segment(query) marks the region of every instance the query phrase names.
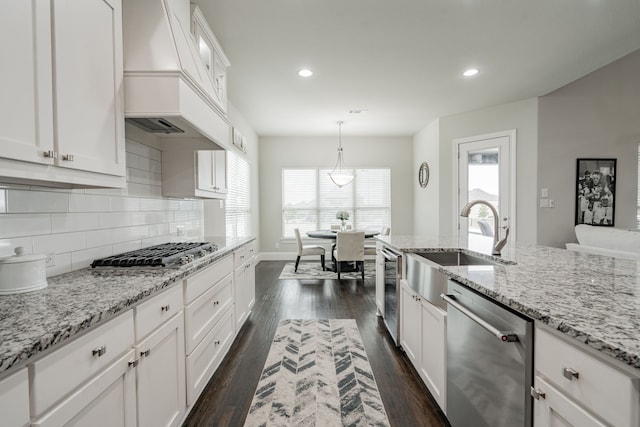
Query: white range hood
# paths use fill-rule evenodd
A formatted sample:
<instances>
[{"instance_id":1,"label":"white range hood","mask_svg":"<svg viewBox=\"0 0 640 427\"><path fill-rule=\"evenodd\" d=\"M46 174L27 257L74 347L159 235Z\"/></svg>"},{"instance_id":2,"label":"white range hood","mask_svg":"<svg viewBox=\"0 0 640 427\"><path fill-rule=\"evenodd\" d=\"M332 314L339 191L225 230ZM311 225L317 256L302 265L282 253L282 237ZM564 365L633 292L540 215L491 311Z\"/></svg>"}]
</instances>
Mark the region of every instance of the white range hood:
<instances>
[{"instance_id":1,"label":"white range hood","mask_svg":"<svg viewBox=\"0 0 640 427\"><path fill-rule=\"evenodd\" d=\"M159 136L197 138L204 137L224 148L230 147L230 125L226 117L226 94L219 90L204 63L190 26L202 24L202 15L196 7L193 13L189 0L130 0L123 3L125 119ZM198 27L198 32L207 34L209 40L213 39L217 64L226 68L229 64L213 35L206 24Z\"/></svg>"}]
</instances>

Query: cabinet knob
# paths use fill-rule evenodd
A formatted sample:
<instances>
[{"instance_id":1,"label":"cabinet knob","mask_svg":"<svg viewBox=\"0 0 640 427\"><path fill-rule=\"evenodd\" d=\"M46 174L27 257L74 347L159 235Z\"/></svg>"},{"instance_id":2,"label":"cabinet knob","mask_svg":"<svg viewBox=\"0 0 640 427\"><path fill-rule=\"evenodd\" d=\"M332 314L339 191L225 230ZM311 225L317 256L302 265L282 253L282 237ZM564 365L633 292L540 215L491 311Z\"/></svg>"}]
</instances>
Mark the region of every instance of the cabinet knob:
<instances>
[{"instance_id":1,"label":"cabinet knob","mask_svg":"<svg viewBox=\"0 0 640 427\"><path fill-rule=\"evenodd\" d=\"M92 354L95 358L95 356L100 357L106 353L106 344L105 346L101 346L93 349L92 352Z\"/></svg>"},{"instance_id":2,"label":"cabinet knob","mask_svg":"<svg viewBox=\"0 0 640 427\"><path fill-rule=\"evenodd\" d=\"M62 160L64 161L73 162L74 160L74 156L71 154L66 154L62 155Z\"/></svg>"},{"instance_id":3,"label":"cabinet knob","mask_svg":"<svg viewBox=\"0 0 640 427\"><path fill-rule=\"evenodd\" d=\"M58 153L54 151L50 150L43 152L43 156L46 158L48 158L57 159L58 155Z\"/></svg>"},{"instance_id":4,"label":"cabinet knob","mask_svg":"<svg viewBox=\"0 0 640 427\"><path fill-rule=\"evenodd\" d=\"M133 367L134 368L138 366L139 360L137 360L139 359L129 360L128 365L129 367Z\"/></svg>"},{"instance_id":5,"label":"cabinet knob","mask_svg":"<svg viewBox=\"0 0 640 427\"><path fill-rule=\"evenodd\" d=\"M215 340L214 343L215 345L219 345L220 344L220 340Z\"/></svg>"},{"instance_id":6,"label":"cabinet knob","mask_svg":"<svg viewBox=\"0 0 640 427\"><path fill-rule=\"evenodd\" d=\"M564 377L570 380L577 379L579 379L579 373L575 370L571 368L566 367L562 366L562 372Z\"/></svg>"},{"instance_id":7,"label":"cabinet knob","mask_svg":"<svg viewBox=\"0 0 640 427\"><path fill-rule=\"evenodd\" d=\"M219 305L219 301L214 301L213 304L215 306Z\"/></svg>"},{"instance_id":8,"label":"cabinet knob","mask_svg":"<svg viewBox=\"0 0 640 427\"><path fill-rule=\"evenodd\" d=\"M150 353L150 349L146 349L148 350L142 351L140 352L140 356L143 357L148 357Z\"/></svg>"},{"instance_id":9,"label":"cabinet knob","mask_svg":"<svg viewBox=\"0 0 640 427\"><path fill-rule=\"evenodd\" d=\"M170 305L169 304L161 306L161 312L168 312L170 309Z\"/></svg>"},{"instance_id":10,"label":"cabinet knob","mask_svg":"<svg viewBox=\"0 0 640 427\"><path fill-rule=\"evenodd\" d=\"M537 400L544 399L546 398L546 394L541 390L537 388L531 387L530 393L532 397L533 397Z\"/></svg>"}]
</instances>

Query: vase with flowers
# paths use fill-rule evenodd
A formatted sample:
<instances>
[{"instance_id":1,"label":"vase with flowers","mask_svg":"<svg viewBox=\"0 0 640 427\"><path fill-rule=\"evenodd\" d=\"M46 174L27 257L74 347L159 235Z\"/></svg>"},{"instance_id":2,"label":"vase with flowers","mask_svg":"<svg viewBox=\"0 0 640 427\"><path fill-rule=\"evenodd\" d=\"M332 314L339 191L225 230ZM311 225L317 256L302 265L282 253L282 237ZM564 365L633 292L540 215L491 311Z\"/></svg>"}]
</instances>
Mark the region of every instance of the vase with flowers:
<instances>
[{"instance_id":1,"label":"vase with flowers","mask_svg":"<svg viewBox=\"0 0 640 427\"><path fill-rule=\"evenodd\" d=\"M345 231L346 229L346 222L349 218L349 213L346 211L338 211L336 214L336 219L342 220L341 221L341 231Z\"/></svg>"}]
</instances>

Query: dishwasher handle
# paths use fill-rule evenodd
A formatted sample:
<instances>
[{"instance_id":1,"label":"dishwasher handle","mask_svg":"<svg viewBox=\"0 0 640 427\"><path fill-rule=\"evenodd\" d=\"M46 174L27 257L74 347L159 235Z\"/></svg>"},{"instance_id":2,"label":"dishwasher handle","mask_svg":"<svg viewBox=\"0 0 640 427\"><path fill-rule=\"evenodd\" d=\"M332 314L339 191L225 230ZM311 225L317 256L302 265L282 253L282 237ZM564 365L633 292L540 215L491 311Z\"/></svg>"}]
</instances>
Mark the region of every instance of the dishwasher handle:
<instances>
[{"instance_id":1,"label":"dishwasher handle","mask_svg":"<svg viewBox=\"0 0 640 427\"><path fill-rule=\"evenodd\" d=\"M482 327L498 338L502 342L518 342L518 336L511 332L501 331L461 305L455 299L455 295L440 294L441 298Z\"/></svg>"}]
</instances>

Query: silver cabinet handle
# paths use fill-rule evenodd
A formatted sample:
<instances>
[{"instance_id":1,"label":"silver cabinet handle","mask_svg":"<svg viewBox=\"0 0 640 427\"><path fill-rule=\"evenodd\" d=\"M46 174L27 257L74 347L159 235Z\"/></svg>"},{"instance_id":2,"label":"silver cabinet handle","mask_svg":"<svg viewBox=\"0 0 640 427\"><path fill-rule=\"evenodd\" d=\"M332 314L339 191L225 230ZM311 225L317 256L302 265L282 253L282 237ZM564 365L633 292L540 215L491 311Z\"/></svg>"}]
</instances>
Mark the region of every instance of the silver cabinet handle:
<instances>
[{"instance_id":1,"label":"silver cabinet handle","mask_svg":"<svg viewBox=\"0 0 640 427\"><path fill-rule=\"evenodd\" d=\"M573 369L571 368L566 367L562 366L562 372L564 377L570 380L577 379L579 379L579 373Z\"/></svg>"},{"instance_id":2,"label":"silver cabinet handle","mask_svg":"<svg viewBox=\"0 0 640 427\"><path fill-rule=\"evenodd\" d=\"M218 302L217 300L213 302L214 307L215 306L219 305L219 300Z\"/></svg>"},{"instance_id":3,"label":"silver cabinet handle","mask_svg":"<svg viewBox=\"0 0 640 427\"><path fill-rule=\"evenodd\" d=\"M71 154L63 154L62 156L62 160L64 161L73 162L74 160L74 156Z\"/></svg>"},{"instance_id":4,"label":"silver cabinet handle","mask_svg":"<svg viewBox=\"0 0 640 427\"><path fill-rule=\"evenodd\" d=\"M139 359L129 360L128 365L129 367L133 367L133 368L137 367L139 363Z\"/></svg>"},{"instance_id":5,"label":"silver cabinet handle","mask_svg":"<svg viewBox=\"0 0 640 427\"><path fill-rule=\"evenodd\" d=\"M219 345L220 344L220 340L215 340L214 343L215 345Z\"/></svg>"},{"instance_id":6,"label":"silver cabinet handle","mask_svg":"<svg viewBox=\"0 0 640 427\"><path fill-rule=\"evenodd\" d=\"M92 355L95 356L100 357L106 353L106 345L92 349Z\"/></svg>"},{"instance_id":7,"label":"silver cabinet handle","mask_svg":"<svg viewBox=\"0 0 640 427\"><path fill-rule=\"evenodd\" d=\"M514 342L518 341L518 336L511 332L507 332L499 330L464 307L457 302L454 295L450 295L440 294L441 298L482 327L498 338L502 342Z\"/></svg>"},{"instance_id":8,"label":"silver cabinet handle","mask_svg":"<svg viewBox=\"0 0 640 427\"><path fill-rule=\"evenodd\" d=\"M170 305L169 304L161 306L161 312L168 312L170 309Z\"/></svg>"},{"instance_id":9,"label":"silver cabinet handle","mask_svg":"<svg viewBox=\"0 0 640 427\"><path fill-rule=\"evenodd\" d=\"M537 388L531 387L530 392L531 396L535 398L536 400L545 399L546 399L546 393L545 393L541 390Z\"/></svg>"},{"instance_id":10,"label":"silver cabinet handle","mask_svg":"<svg viewBox=\"0 0 640 427\"><path fill-rule=\"evenodd\" d=\"M150 349L146 349L148 350L142 351L140 352L140 356L143 357L148 357L150 353Z\"/></svg>"},{"instance_id":11,"label":"silver cabinet handle","mask_svg":"<svg viewBox=\"0 0 640 427\"><path fill-rule=\"evenodd\" d=\"M58 153L54 151L50 150L43 152L43 156L46 158L48 158L57 159L58 155Z\"/></svg>"}]
</instances>

